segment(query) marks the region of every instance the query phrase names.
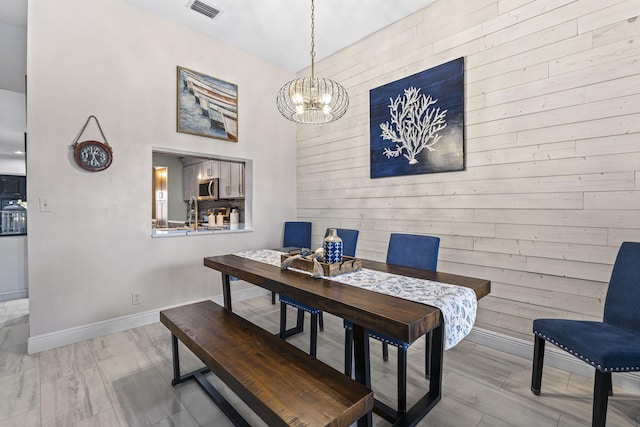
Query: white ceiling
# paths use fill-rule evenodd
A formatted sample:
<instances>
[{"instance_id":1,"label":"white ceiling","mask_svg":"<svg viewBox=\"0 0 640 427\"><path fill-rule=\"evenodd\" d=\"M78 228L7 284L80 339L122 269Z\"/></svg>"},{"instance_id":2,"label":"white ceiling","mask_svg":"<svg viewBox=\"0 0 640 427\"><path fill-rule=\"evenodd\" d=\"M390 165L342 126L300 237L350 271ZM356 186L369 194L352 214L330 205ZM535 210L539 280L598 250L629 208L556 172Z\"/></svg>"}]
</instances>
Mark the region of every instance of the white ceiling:
<instances>
[{"instance_id":1,"label":"white ceiling","mask_svg":"<svg viewBox=\"0 0 640 427\"><path fill-rule=\"evenodd\" d=\"M298 71L310 65L311 23L311 0L199 0L221 11L213 20L186 7L189 0L126 0L130 3L228 44L292 71ZM316 61L326 57L436 1L434 0L315 0L315 41Z\"/></svg>"},{"instance_id":2,"label":"white ceiling","mask_svg":"<svg viewBox=\"0 0 640 427\"><path fill-rule=\"evenodd\" d=\"M127 0L129 3L240 49L296 73L310 65L311 23L311 0L199 0L222 12L214 19L210 19L188 8L189 0ZM315 0L315 44L316 60L320 60L389 25L427 6L437 0ZM5 58L4 65L0 63L0 90L23 93L26 70L26 52L27 0L0 0L0 58ZM0 116L0 156L15 156L12 152L23 146L23 130L9 129ZM0 99L0 112L4 110L3 117L8 118L7 110Z\"/></svg>"}]
</instances>

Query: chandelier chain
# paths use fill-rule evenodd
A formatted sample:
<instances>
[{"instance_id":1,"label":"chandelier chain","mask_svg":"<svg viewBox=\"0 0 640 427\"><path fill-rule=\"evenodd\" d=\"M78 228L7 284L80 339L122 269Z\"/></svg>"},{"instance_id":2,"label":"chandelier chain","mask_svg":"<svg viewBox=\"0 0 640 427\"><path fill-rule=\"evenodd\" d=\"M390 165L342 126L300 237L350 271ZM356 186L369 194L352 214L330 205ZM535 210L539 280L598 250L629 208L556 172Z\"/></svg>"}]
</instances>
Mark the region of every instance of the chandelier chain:
<instances>
[{"instance_id":1,"label":"chandelier chain","mask_svg":"<svg viewBox=\"0 0 640 427\"><path fill-rule=\"evenodd\" d=\"M315 35L315 15L314 0L311 0L311 53L310 51L311 59L311 74L312 80L314 77L314 69L315 47L314 39Z\"/></svg>"},{"instance_id":2,"label":"chandelier chain","mask_svg":"<svg viewBox=\"0 0 640 427\"><path fill-rule=\"evenodd\" d=\"M286 118L294 122L302 124L320 124L332 122L343 116L347 111L349 103L349 97L344 87L331 79L315 77L315 1L311 0L311 78L305 77L299 77L285 84L279 91L276 98L276 104L281 114Z\"/></svg>"}]
</instances>

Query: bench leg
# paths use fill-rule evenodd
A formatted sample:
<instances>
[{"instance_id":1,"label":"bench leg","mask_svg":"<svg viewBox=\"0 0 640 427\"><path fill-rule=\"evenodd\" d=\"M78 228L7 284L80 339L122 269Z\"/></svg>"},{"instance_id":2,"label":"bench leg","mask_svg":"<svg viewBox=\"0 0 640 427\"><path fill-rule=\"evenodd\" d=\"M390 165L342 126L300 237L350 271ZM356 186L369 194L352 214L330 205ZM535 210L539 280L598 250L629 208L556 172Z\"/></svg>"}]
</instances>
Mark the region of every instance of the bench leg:
<instances>
[{"instance_id":1,"label":"bench leg","mask_svg":"<svg viewBox=\"0 0 640 427\"><path fill-rule=\"evenodd\" d=\"M232 422L235 427L252 427L219 392L201 373L195 373L194 378L202 389L213 401L227 417Z\"/></svg>"},{"instance_id":2,"label":"bench leg","mask_svg":"<svg viewBox=\"0 0 640 427\"><path fill-rule=\"evenodd\" d=\"M197 379L196 376L204 374L211 372L209 368L205 367L186 374L182 376L180 372L179 349L178 338L172 333L172 344L173 378L170 385L174 386L193 379Z\"/></svg>"},{"instance_id":3,"label":"bench leg","mask_svg":"<svg viewBox=\"0 0 640 427\"><path fill-rule=\"evenodd\" d=\"M210 369L205 367L181 376L180 373L179 352L178 341L177 337L172 333L171 337L172 345L173 371L173 378L171 383L174 387L177 385L190 380L195 380L203 390L214 402L220 409L236 427L252 427L231 405L205 377L204 374L209 373Z\"/></svg>"}]
</instances>

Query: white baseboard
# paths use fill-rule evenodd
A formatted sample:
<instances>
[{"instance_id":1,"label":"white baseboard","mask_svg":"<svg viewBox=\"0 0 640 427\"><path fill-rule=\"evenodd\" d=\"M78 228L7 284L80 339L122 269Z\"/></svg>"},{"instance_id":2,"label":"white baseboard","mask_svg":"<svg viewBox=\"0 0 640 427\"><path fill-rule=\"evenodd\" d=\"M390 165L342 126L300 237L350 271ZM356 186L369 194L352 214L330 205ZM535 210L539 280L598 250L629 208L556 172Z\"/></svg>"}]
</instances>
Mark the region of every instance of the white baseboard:
<instances>
[{"instance_id":1,"label":"white baseboard","mask_svg":"<svg viewBox=\"0 0 640 427\"><path fill-rule=\"evenodd\" d=\"M148 325L159 321L159 312L170 307L162 308L94 323L46 334L31 336L28 340L28 353L32 354L74 343L137 327ZM239 301L264 295L268 293L265 289L257 287L254 287L237 291L232 293L232 301ZM222 306L223 302L222 294L211 299L218 304Z\"/></svg>"},{"instance_id":2,"label":"white baseboard","mask_svg":"<svg viewBox=\"0 0 640 427\"><path fill-rule=\"evenodd\" d=\"M533 361L533 334L530 342L528 341L491 331L475 327L472 331L465 339L488 347L524 358ZM545 349L544 365L553 367L593 379L595 368L549 343L546 344ZM640 373L613 373L612 378L614 386L636 393L640 393Z\"/></svg>"},{"instance_id":3,"label":"white baseboard","mask_svg":"<svg viewBox=\"0 0 640 427\"><path fill-rule=\"evenodd\" d=\"M0 302L18 299L27 298L28 298L28 290L19 290L15 291L12 291L0 293Z\"/></svg>"},{"instance_id":4,"label":"white baseboard","mask_svg":"<svg viewBox=\"0 0 640 427\"><path fill-rule=\"evenodd\" d=\"M28 341L28 353L32 354L113 333L158 322L160 311L171 307L153 310L64 330L30 337ZM518 338L479 328L474 328L466 338L467 340L501 351L531 360L533 355L533 335L530 342ZM551 366L590 378L594 376L594 368L552 345L548 344L545 351L545 366ZM640 393L640 373L615 373L612 377L615 386L622 388L631 392ZM257 287L246 288L232 293L232 301L239 301L269 294L267 290ZM218 304L223 305L222 294L211 299Z\"/></svg>"}]
</instances>

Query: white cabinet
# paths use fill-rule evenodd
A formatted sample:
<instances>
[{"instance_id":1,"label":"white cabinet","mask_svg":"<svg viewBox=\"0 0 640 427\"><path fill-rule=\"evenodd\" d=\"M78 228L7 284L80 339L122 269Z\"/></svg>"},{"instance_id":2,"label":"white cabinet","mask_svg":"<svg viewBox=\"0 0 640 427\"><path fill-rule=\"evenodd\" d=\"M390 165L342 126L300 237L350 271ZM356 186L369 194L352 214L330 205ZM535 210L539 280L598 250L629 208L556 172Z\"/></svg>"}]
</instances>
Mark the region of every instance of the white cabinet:
<instances>
[{"instance_id":1,"label":"white cabinet","mask_svg":"<svg viewBox=\"0 0 640 427\"><path fill-rule=\"evenodd\" d=\"M231 163L229 162L220 161L219 167L220 165L219 190L219 198L228 198L232 197L231 194L231 175L230 177Z\"/></svg>"},{"instance_id":2,"label":"white cabinet","mask_svg":"<svg viewBox=\"0 0 640 427\"><path fill-rule=\"evenodd\" d=\"M244 163L222 161L216 160L205 161L183 167L183 178L184 200L187 201L193 196L198 197L198 180L219 178L219 198L223 199L234 198L243 198L245 189L244 180Z\"/></svg>"},{"instance_id":3,"label":"white cabinet","mask_svg":"<svg viewBox=\"0 0 640 427\"><path fill-rule=\"evenodd\" d=\"M244 197L244 164L242 163L220 161L219 166L220 175L219 178L219 198L240 198Z\"/></svg>"},{"instance_id":4,"label":"white cabinet","mask_svg":"<svg viewBox=\"0 0 640 427\"><path fill-rule=\"evenodd\" d=\"M201 163L201 179L219 178L220 174L219 167L220 162L217 160L209 160Z\"/></svg>"},{"instance_id":5,"label":"white cabinet","mask_svg":"<svg viewBox=\"0 0 640 427\"><path fill-rule=\"evenodd\" d=\"M232 186L237 185L238 189L238 197L243 198L245 194L245 167L244 163L235 163L236 167L234 171L231 176ZM232 169L233 170L233 166Z\"/></svg>"},{"instance_id":6,"label":"white cabinet","mask_svg":"<svg viewBox=\"0 0 640 427\"><path fill-rule=\"evenodd\" d=\"M198 180L201 169L199 164L192 165L183 167L183 185L184 195L183 200L188 201L192 197L197 197L198 193Z\"/></svg>"}]
</instances>

